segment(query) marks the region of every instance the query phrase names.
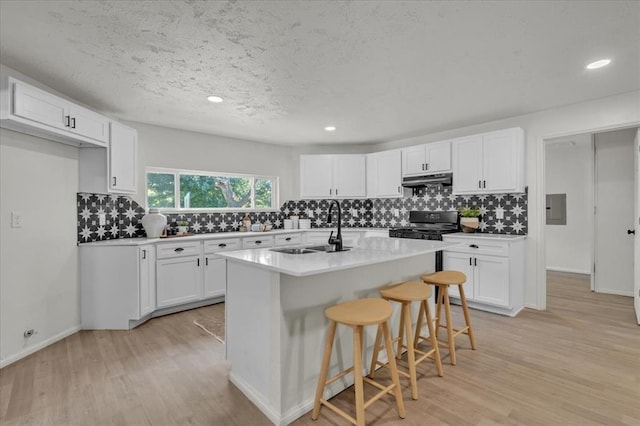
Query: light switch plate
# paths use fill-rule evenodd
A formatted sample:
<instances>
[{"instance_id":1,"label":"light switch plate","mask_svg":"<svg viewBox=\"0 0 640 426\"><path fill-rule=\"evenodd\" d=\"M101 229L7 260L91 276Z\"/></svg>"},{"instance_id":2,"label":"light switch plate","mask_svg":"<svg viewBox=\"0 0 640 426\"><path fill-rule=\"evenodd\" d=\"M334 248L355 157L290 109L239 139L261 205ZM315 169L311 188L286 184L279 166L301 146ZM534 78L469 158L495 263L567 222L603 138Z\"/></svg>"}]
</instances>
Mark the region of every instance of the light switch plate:
<instances>
[{"instance_id":1,"label":"light switch plate","mask_svg":"<svg viewBox=\"0 0 640 426\"><path fill-rule=\"evenodd\" d=\"M13 211L12 213L11 211L11 227L14 228L21 228L23 225L23 218L22 213L17 211Z\"/></svg>"},{"instance_id":2,"label":"light switch plate","mask_svg":"<svg viewBox=\"0 0 640 426\"><path fill-rule=\"evenodd\" d=\"M106 224L106 214L104 213L98 215L99 221L99 226L105 226Z\"/></svg>"},{"instance_id":3,"label":"light switch plate","mask_svg":"<svg viewBox=\"0 0 640 426\"><path fill-rule=\"evenodd\" d=\"M496 219L500 220L503 219L504 219L504 210L500 208L496 209Z\"/></svg>"}]
</instances>

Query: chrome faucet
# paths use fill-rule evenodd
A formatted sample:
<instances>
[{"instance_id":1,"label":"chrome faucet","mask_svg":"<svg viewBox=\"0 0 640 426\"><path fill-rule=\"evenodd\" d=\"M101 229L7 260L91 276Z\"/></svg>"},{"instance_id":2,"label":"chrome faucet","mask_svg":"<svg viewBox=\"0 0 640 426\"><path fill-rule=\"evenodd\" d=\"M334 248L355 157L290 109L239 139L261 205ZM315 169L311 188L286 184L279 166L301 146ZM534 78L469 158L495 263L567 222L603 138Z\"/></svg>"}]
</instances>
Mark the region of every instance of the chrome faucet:
<instances>
[{"instance_id":1,"label":"chrome faucet","mask_svg":"<svg viewBox=\"0 0 640 426\"><path fill-rule=\"evenodd\" d=\"M331 200L330 205L328 212L327 222L328 224L332 223L332 217L331 215L334 204L337 206L337 234L334 238L332 230L328 242L329 245L334 245L336 251L343 251L343 244L341 230L341 208L339 202L336 200Z\"/></svg>"}]
</instances>

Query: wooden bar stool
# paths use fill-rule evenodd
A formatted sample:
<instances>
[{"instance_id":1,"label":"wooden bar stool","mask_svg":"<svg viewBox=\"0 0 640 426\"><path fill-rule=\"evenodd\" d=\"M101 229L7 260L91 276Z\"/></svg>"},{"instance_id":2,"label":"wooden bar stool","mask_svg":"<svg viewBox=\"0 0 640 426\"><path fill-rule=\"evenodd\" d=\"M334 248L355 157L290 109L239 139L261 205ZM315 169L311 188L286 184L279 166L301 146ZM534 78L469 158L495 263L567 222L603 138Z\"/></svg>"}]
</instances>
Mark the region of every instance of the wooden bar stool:
<instances>
[{"instance_id":1,"label":"wooden bar stool","mask_svg":"<svg viewBox=\"0 0 640 426\"><path fill-rule=\"evenodd\" d=\"M330 321L329 329L316 394L312 416L313 421L318 418L321 405L325 406L357 426L365 426L365 420L364 411L374 402L393 390L399 417L405 418L405 410L400 387L397 369L391 348L391 338L387 321L392 313L392 308L389 302L382 299L360 299L331 306L325 310L325 315ZM392 384L386 387L367 377L363 377L362 358L363 328L368 325L378 325L378 329L384 334L388 357L392 360L390 364ZM337 326L338 323L349 326L353 329L353 349L354 365L327 380L330 359ZM356 418L353 417L323 398L324 387L350 373L354 373L355 398L356 406ZM364 381L380 389L378 393L367 401L364 401Z\"/></svg>"},{"instance_id":2,"label":"wooden bar stool","mask_svg":"<svg viewBox=\"0 0 640 426\"><path fill-rule=\"evenodd\" d=\"M422 282L404 282L380 290L381 296L386 300L398 302L402 304L398 337L391 342L397 343L396 357L400 359L402 355L402 350L407 348L409 374L404 371L398 371L398 373L410 379L412 396L414 400L418 398L417 388L416 365L430 357L434 358L439 376L443 377L443 370L438 346L427 300L432 290ZM376 339L370 371L370 378L374 376L376 365L388 367L388 363L383 363L378 361L381 339L381 334L379 330ZM411 302L420 302L420 308L415 336L412 330ZM416 349L420 338L431 341L432 349L426 352ZM429 338L421 336L422 319L425 315L429 332ZM416 359L416 353L420 354L420 358Z\"/></svg>"},{"instance_id":3,"label":"wooden bar stool","mask_svg":"<svg viewBox=\"0 0 640 426\"><path fill-rule=\"evenodd\" d=\"M447 343L449 348L451 365L456 365L455 344L454 338L461 334L467 334L469 338L472 350L475 350L475 341L469 311L464 292L463 285L466 281L466 275L460 271L447 270L421 276L421 278L426 284L438 287L438 298L436 312L436 319L435 334L437 339L440 327L447 328L448 339ZM453 326L448 289L450 285L457 285L459 290L460 298L466 326L460 329L455 329ZM443 303L445 308L446 325L441 325L441 312Z\"/></svg>"}]
</instances>

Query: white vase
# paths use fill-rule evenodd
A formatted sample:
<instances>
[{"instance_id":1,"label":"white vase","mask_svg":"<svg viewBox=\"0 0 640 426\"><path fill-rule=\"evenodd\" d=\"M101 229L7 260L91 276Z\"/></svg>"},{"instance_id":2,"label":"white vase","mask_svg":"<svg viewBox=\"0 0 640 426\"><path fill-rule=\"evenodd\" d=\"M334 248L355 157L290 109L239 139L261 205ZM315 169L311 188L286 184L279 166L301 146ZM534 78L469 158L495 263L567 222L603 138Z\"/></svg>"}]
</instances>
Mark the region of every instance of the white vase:
<instances>
[{"instance_id":1,"label":"white vase","mask_svg":"<svg viewBox=\"0 0 640 426\"><path fill-rule=\"evenodd\" d=\"M162 234L167 224L167 219L165 215L160 214L158 209L149 209L149 213L144 215L141 221L148 238L159 238Z\"/></svg>"}]
</instances>

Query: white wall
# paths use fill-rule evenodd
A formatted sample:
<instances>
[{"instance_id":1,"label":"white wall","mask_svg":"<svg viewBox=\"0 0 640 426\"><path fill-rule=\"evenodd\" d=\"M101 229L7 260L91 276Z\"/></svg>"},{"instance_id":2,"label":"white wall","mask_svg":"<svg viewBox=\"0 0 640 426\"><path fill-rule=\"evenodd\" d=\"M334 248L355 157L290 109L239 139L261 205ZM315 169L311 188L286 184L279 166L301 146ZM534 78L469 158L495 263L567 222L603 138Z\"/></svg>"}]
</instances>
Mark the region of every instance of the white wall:
<instances>
[{"instance_id":1,"label":"white wall","mask_svg":"<svg viewBox=\"0 0 640 426\"><path fill-rule=\"evenodd\" d=\"M551 109L539 112L432 134L425 136L424 142L442 140L511 127L522 127L526 132L526 173L528 188L528 225L529 232L526 242L526 268L525 301L527 306L544 310L546 303L546 283L544 245L545 209L544 170L544 140L573 134L590 133L599 130L636 126L640 123L640 90L592 101ZM398 141L376 145L378 150L390 149L410 145L406 142Z\"/></svg>"},{"instance_id":2,"label":"white wall","mask_svg":"<svg viewBox=\"0 0 640 426\"><path fill-rule=\"evenodd\" d=\"M75 148L7 130L0 128L0 236L0 365L4 365L77 330L80 323L78 270L76 238L76 189L78 185L78 152ZM23 228L11 228L11 211L20 211L23 217ZM31 327L38 332L29 339L23 339L23 331Z\"/></svg>"},{"instance_id":3,"label":"white wall","mask_svg":"<svg viewBox=\"0 0 640 426\"><path fill-rule=\"evenodd\" d=\"M566 204L567 221L566 225L545 225L546 249L546 269L575 273L590 274L592 262L593 244L593 163L591 135L584 134L566 138L554 139L546 143L545 166L546 194L566 194Z\"/></svg>"}]
</instances>

